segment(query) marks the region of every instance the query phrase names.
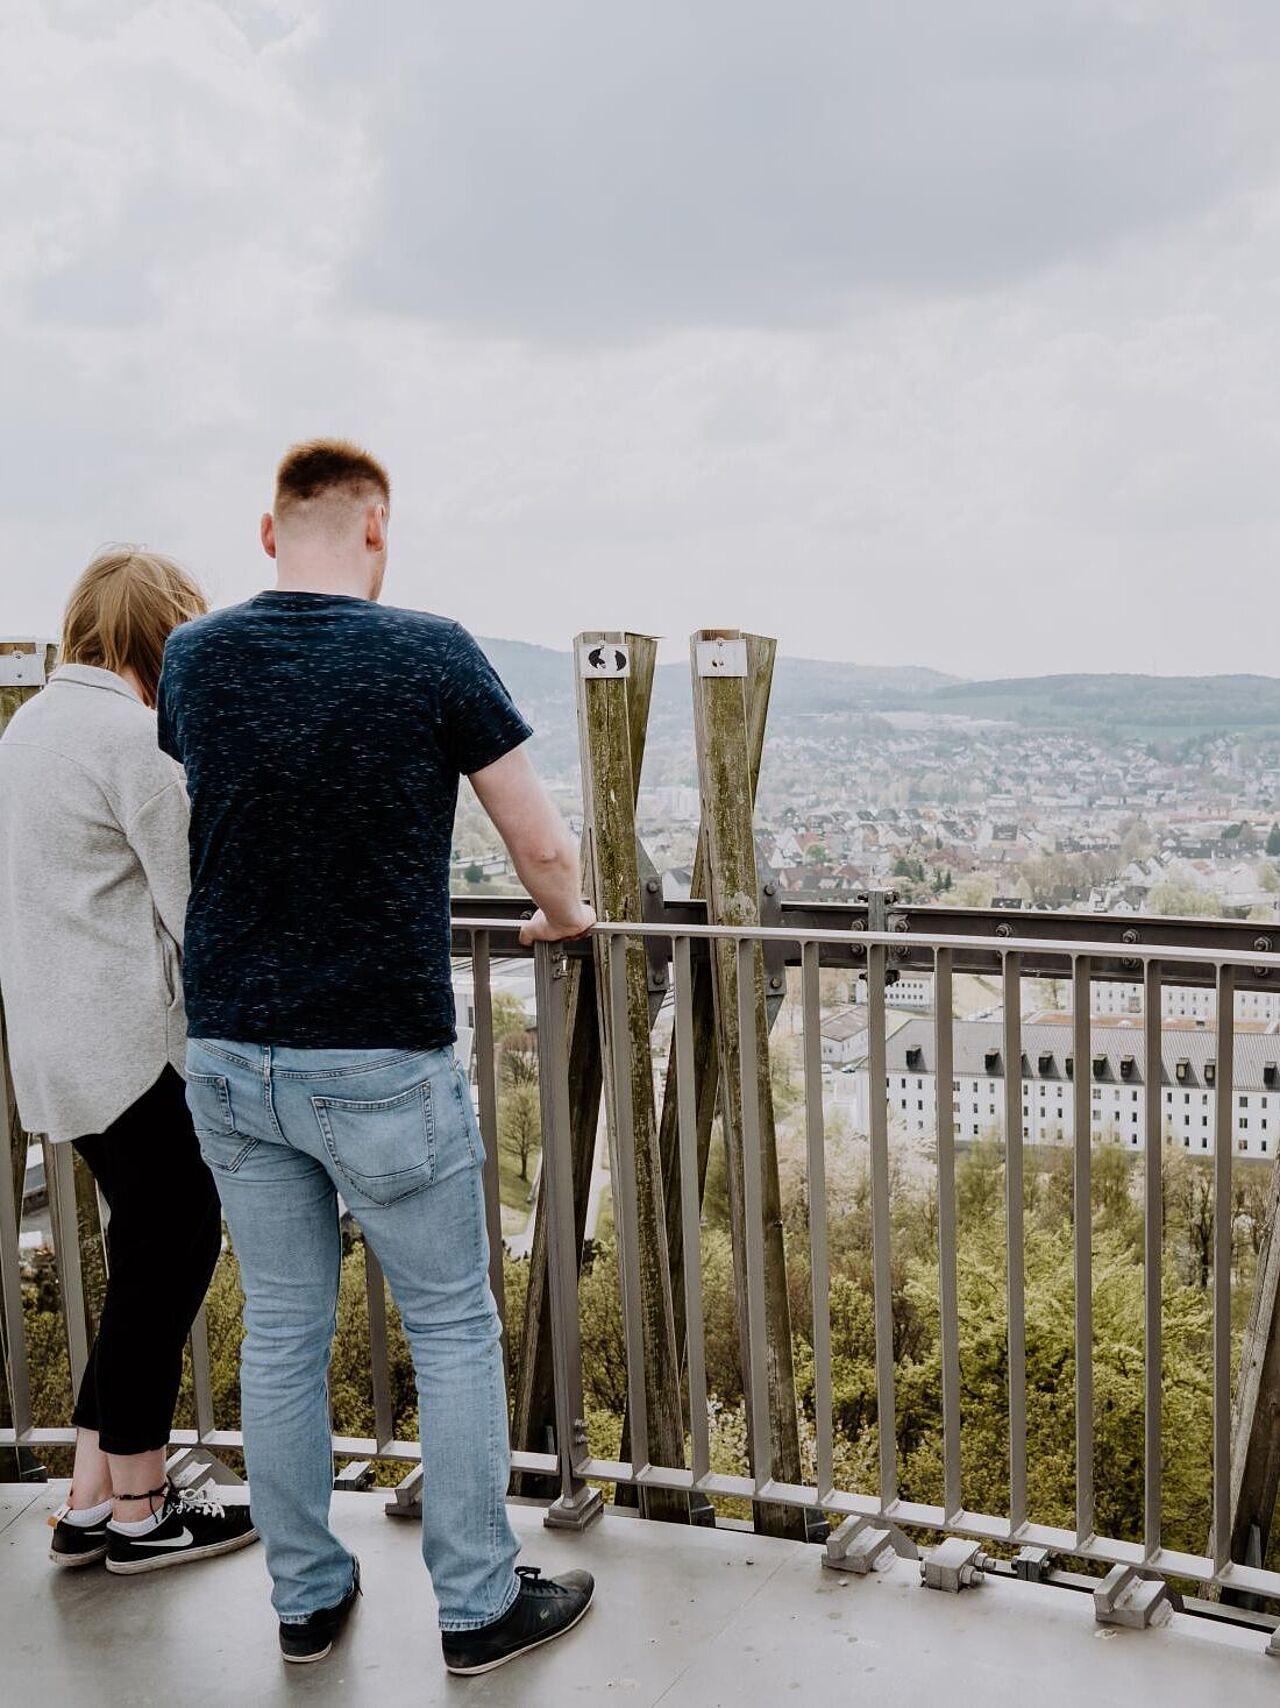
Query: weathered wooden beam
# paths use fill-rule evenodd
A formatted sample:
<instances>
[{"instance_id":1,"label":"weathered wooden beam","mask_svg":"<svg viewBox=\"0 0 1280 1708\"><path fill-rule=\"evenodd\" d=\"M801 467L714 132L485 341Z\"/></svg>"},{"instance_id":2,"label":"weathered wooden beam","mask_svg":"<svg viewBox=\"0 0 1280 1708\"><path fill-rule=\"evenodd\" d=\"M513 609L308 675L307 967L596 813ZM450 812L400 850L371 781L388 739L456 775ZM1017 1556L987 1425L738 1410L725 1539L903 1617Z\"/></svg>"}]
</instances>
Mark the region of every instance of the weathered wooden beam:
<instances>
[{"instance_id":1,"label":"weathered wooden beam","mask_svg":"<svg viewBox=\"0 0 1280 1708\"><path fill-rule=\"evenodd\" d=\"M586 960L572 960L568 969L567 1020L571 1137L575 1217L579 1253L582 1249L598 1135L603 1080L595 966ZM519 1449L547 1452L554 1434L554 1381L547 1258L549 1226L544 1197L540 1191L535 1206L524 1327L518 1360L512 1434ZM629 747L633 789L637 788L643 759L656 655L656 642L650 637L626 633L622 638L630 654L631 672L627 696ZM527 1473L516 1476L513 1486L518 1494L554 1497L559 1488L554 1480ZM585 814L582 858L584 894L598 907L591 853L592 827Z\"/></svg>"},{"instance_id":2,"label":"weathered wooden beam","mask_svg":"<svg viewBox=\"0 0 1280 1708\"><path fill-rule=\"evenodd\" d=\"M620 1259L630 1252L633 1265L620 1261L625 1315L638 1324L643 1383L643 1440L631 1440L632 1458L672 1465L684 1464L685 1448L663 1185L653 1081L647 960L642 942L597 938L594 946L605 1101L608 1114L615 1216L619 1227ZM591 677L579 670L578 707L585 819L589 834L595 904L602 920L639 920L643 904L636 839L635 806L639 778L631 760L643 708L632 701L629 675ZM640 1509L653 1518L688 1519L688 1498L670 1491L644 1490ZM622 634L579 635L574 658L596 649L626 647ZM629 1416L641 1415L633 1388ZM618 1056L626 1057L625 1079L618 1077ZM613 994L621 994L623 1012L615 1013ZM625 1024L625 1040L615 1029Z\"/></svg>"},{"instance_id":3,"label":"weathered wooden beam","mask_svg":"<svg viewBox=\"0 0 1280 1708\"><path fill-rule=\"evenodd\" d=\"M0 736L20 707L38 691L55 663L56 647L50 642L28 639L0 640ZM0 1073L0 1095L5 1099L5 1120L0 1123L0 1131L6 1135L8 1154L0 1158L0 1164L10 1173L16 1221L20 1224L26 1168L26 1153L31 1139L21 1124L8 1070L7 1043L4 1033L3 1004L0 1000L0 1050L3 1054L3 1069ZM0 1428L13 1426L10 1351L4 1314L0 1311ZM17 1456L6 1450L0 1452L0 1479L14 1478L20 1469Z\"/></svg>"},{"instance_id":4,"label":"weathered wooden beam","mask_svg":"<svg viewBox=\"0 0 1280 1708\"><path fill-rule=\"evenodd\" d=\"M719 1065L711 962L708 954L700 953L693 958L691 999L697 1130L698 1185L699 1204L703 1197L713 1124L720 1093ZM679 1173L677 1047L673 1030L660 1118L659 1141L663 1162L677 1344L683 1349L686 1335L686 1298L684 1284ZM745 682L749 767L747 785L753 810L758 788L772 682L775 643L765 637L746 635L748 675ZM690 898L706 899L706 823L704 814L700 823L691 878Z\"/></svg>"},{"instance_id":5,"label":"weathered wooden beam","mask_svg":"<svg viewBox=\"0 0 1280 1708\"><path fill-rule=\"evenodd\" d=\"M765 1381L770 1437L768 1453L773 1479L792 1483L802 1480L789 1300L787 1291L776 1134L773 1108L763 955L757 947L751 958L753 985L755 1084L743 1085L737 951L734 943L715 943L712 959L721 1090L720 1101L727 1153L731 1224L743 1375L750 1421L754 1383ZM746 698L748 648L738 631L702 631L692 636L690 649L700 790L706 837L708 916L717 924L748 927L761 923L750 777L752 756ZM754 1369L750 1351L747 1267L744 1098L750 1098L758 1115L766 1358L764 1370ZM756 1503L756 1527L772 1535L805 1536L804 1514L768 1503ZM755 636L759 666L771 665L774 642ZM756 1465L763 1446L749 1427L749 1450ZM717 663L707 657L706 649L725 642Z\"/></svg>"}]
</instances>

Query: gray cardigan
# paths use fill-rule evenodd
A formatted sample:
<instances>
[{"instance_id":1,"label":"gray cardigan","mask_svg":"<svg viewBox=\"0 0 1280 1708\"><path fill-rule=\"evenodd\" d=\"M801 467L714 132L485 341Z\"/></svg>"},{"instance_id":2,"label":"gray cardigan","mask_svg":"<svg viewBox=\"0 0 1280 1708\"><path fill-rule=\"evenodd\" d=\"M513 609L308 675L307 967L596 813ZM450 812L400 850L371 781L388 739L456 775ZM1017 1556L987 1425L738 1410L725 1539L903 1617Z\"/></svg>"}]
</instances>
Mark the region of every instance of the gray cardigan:
<instances>
[{"instance_id":1,"label":"gray cardigan","mask_svg":"<svg viewBox=\"0 0 1280 1708\"><path fill-rule=\"evenodd\" d=\"M183 1072L186 1030L181 987L180 947L189 885L187 838L188 808L182 770L157 747L156 719L121 678L105 670L79 665L58 668L45 688L17 712L0 741L0 972L15 1094L25 1128L59 1142L103 1131L155 1082L167 1062Z\"/></svg>"}]
</instances>

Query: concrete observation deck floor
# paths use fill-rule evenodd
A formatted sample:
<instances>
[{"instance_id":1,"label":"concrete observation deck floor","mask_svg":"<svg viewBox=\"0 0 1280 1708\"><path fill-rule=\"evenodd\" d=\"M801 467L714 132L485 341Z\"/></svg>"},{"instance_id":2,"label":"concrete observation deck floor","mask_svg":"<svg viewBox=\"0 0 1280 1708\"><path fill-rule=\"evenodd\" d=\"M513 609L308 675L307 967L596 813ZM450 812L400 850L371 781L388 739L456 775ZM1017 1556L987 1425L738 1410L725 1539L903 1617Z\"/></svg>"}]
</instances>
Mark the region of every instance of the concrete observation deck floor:
<instances>
[{"instance_id":1,"label":"concrete observation deck floor","mask_svg":"<svg viewBox=\"0 0 1280 1708\"><path fill-rule=\"evenodd\" d=\"M1060 1588L994 1579L957 1596L925 1590L909 1561L864 1579L822 1570L819 1549L734 1532L675 1528L608 1514L583 1536L546 1531L538 1508L512 1506L527 1560L553 1572L581 1564L597 1574L597 1604L579 1629L543 1652L475 1680L450 1679L443 1670L431 1596L414 1524L384 1516L382 1494L335 1494L334 1525L361 1557L366 1594L339 1649L316 1667L288 1668L279 1657L261 1549L139 1578L113 1578L100 1569L59 1573L47 1563L48 1519L66 1485L0 1486L0 1702L26 1708L228 1708L228 1704L403 1708L465 1703L504 1708L626 1703L638 1708L769 1708L818 1701L912 1708L935 1702L987 1708L1134 1708L1154 1702L1165 1708L1252 1708L1280 1697L1280 1662L1265 1657L1263 1636L1178 1614L1165 1628L1137 1631L1099 1627L1088 1596Z\"/></svg>"}]
</instances>

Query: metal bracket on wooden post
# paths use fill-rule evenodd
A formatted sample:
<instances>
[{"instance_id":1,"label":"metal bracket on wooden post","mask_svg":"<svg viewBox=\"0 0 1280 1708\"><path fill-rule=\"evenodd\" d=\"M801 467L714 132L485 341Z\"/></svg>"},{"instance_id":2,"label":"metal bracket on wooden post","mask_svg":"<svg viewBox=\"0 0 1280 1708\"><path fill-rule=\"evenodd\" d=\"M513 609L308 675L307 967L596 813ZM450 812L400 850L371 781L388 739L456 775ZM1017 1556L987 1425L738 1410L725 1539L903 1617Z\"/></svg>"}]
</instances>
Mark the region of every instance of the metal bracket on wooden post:
<instances>
[{"instance_id":1,"label":"metal bracket on wooden post","mask_svg":"<svg viewBox=\"0 0 1280 1708\"><path fill-rule=\"evenodd\" d=\"M644 940L649 998L650 1026L654 1024L669 987L669 944L661 938L649 937ZM666 919L661 877L641 840L636 836L637 860L641 885L641 920L647 923L661 923Z\"/></svg>"},{"instance_id":2,"label":"metal bracket on wooden post","mask_svg":"<svg viewBox=\"0 0 1280 1708\"><path fill-rule=\"evenodd\" d=\"M763 952L766 1010L768 1029L772 1030L786 993L787 983L785 945L777 940L764 943ZM780 887L775 873L765 865L761 871L759 913L761 926L780 927L782 923Z\"/></svg>"},{"instance_id":3,"label":"metal bracket on wooden post","mask_svg":"<svg viewBox=\"0 0 1280 1708\"><path fill-rule=\"evenodd\" d=\"M1093 1592L1095 1619L1100 1624L1140 1629L1167 1623L1173 1611L1168 1586L1162 1579L1144 1577L1132 1567L1115 1565Z\"/></svg>"}]
</instances>

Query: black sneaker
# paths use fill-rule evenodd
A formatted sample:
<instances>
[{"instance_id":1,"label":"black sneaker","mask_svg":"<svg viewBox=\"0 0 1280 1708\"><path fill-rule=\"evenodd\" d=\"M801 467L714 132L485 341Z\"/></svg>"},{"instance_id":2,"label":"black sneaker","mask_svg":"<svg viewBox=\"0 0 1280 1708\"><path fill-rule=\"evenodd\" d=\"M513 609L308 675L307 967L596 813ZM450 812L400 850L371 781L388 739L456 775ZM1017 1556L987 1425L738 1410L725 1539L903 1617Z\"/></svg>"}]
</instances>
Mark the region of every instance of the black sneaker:
<instances>
[{"instance_id":1,"label":"black sneaker","mask_svg":"<svg viewBox=\"0 0 1280 1708\"><path fill-rule=\"evenodd\" d=\"M300 1622L279 1624L279 1636L281 1651L285 1662L303 1664L322 1660L330 1653L334 1642L341 1633L361 1592L359 1560L355 1559L352 1587L339 1603L319 1610Z\"/></svg>"},{"instance_id":2,"label":"black sneaker","mask_svg":"<svg viewBox=\"0 0 1280 1708\"><path fill-rule=\"evenodd\" d=\"M499 1620L474 1630L442 1633L442 1643L446 1667L451 1674L471 1675L488 1672L565 1634L583 1618L592 1603L594 1578L586 1571L571 1571L555 1579L544 1578L537 1567L516 1567L520 1590L510 1609Z\"/></svg>"},{"instance_id":3,"label":"black sneaker","mask_svg":"<svg viewBox=\"0 0 1280 1708\"><path fill-rule=\"evenodd\" d=\"M91 1526L76 1525L66 1522L65 1514L69 1509L65 1506L49 1520L53 1530L49 1558L59 1568L75 1568L93 1565L105 1559L108 1551L107 1519Z\"/></svg>"},{"instance_id":4,"label":"black sneaker","mask_svg":"<svg viewBox=\"0 0 1280 1708\"><path fill-rule=\"evenodd\" d=\"M207 1489L178 1491L169 1486L159 1524L142 1536L130 1536L107 1526L107 1571L118 1574L139 1574L228 1553L246 1546L258 1538L248 1505L223 1506Z\"/></svg>"}]
</instances>

